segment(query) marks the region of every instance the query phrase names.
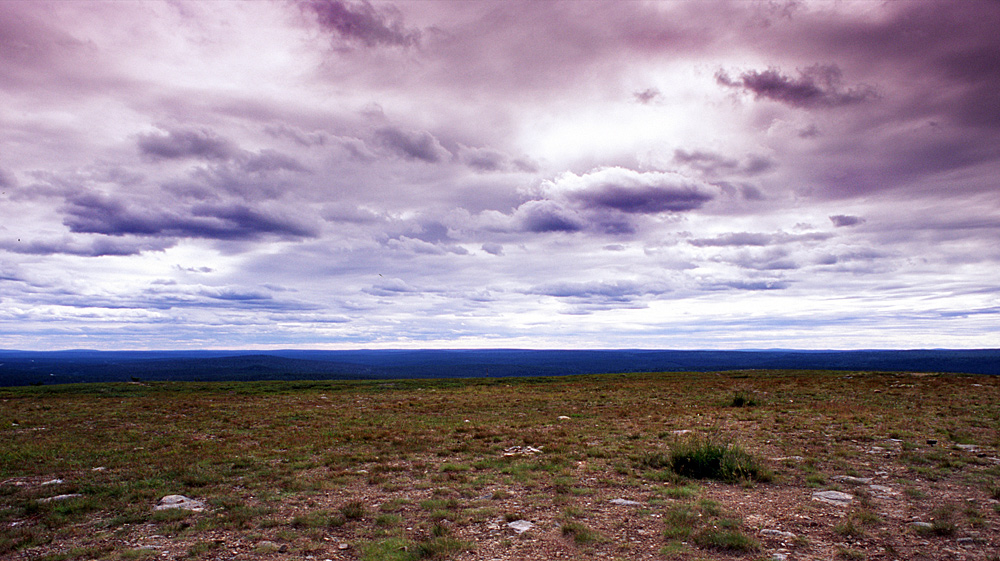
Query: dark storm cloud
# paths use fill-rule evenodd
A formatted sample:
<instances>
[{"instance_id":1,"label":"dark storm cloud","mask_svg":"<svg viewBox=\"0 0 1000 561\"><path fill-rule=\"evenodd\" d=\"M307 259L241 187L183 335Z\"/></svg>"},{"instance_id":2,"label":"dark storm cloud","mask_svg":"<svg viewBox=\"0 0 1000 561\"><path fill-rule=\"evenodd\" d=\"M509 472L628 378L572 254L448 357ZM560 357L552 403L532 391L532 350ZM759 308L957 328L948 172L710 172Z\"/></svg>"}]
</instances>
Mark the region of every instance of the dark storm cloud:
<instances>
[{"instance_id":1,"label":"dark storm cloud","mask_svg":"<svg viewBox=\"0 0 1000 561\"><path fill-rule=\"evenodd\" d=\"M376 139L384 146L396 154L410 160L418 160L430 163L436 163L451 156L450 152L441 146L440 142L431 134L425 131L406 131L393 127L388 127L377 130Z\"/></svg>"},{"instance_id":2,"label":"dark storm cloud","mask_svg":"<svg viewBox=\"0 0 1000 561\"><path fill-rule=\"evenodd\" d=\"M398 11L390 7L375 8L366 0L358 2L346 2L335 0L309 0L300 4L306 9L312 12L321 26L337 34L345 40L360 43L368 47L383 46L398 46L407 47L416 45L420 38L420 31L405 28Z\"/></svg>"},{"instance_id":3,"label":"dark storm cloud","mask_svg":"<svg viewBox=\"0 0 1000 561\"><path fill-rule=\"evenodd\" d=\"M861 224L865 222L864 218L848 215L834 215L829 217L829 218L835 227L847 227Z\"/></svg>"},{"instance_id":4,"label":"dark storm cloud","mask_svg":"<svg viewBox=\"0 0 1000 561\"><path fill-rule=\"evenodd\" d=\"M171 159L192 158L210 160L224 160L234 157L239 153L239 149L230 141L217 135L208 129L196 129L184 130L180 129L167 131L166 133L151 133L140 136L138 140L139 149L142 154L156 159Z\"/></svg>"},{"instance_id":5,"label":"dark storm cloud","mask_svg":"<svg viewBox=\"0 0 1000 561\"><path fill-rule=\"evenodd\" d=\"M197 205L188 209L171 209L139 207L114 198L92 194L81 194L67 200L64 223L74 233L92 233L116 236L130 235L164 237L183 237L229 240L253 240L265 235L272 235L284 238L316 237L319 228L307 222L272 212L253 209L241 204Z\"/></svg>"},{"instance_id":6,"label":"dark storm cloud","mask_svg":"<svg viewBox=\"0 0 1000 561\"><path fill-rule=\"evenodd\" d=\"M740 89L753 93L757 99L769 99L793 106L806 108L846 106L868 101L877 97L875 89L867 84L850 87L843 86L843 73L837 65L821 65L817 64L799 71L799 77L795 78L784 75L778 69L772 68L762 71L748 71L743 73L736 79L731 78L725 71L719 71L716 75L716 81L723 86Z\"/></svg>"}]
</instances>

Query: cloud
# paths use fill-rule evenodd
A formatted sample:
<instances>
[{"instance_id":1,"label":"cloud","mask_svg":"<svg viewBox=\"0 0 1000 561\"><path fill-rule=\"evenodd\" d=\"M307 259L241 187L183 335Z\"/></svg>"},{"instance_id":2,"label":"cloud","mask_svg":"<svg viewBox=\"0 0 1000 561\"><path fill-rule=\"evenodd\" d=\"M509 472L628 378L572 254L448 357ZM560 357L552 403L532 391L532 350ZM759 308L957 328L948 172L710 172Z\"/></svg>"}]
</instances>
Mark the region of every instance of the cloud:
<instances>
[{"instance_id":1,"label":"cloud","mask_svg":"<svg viewBox=\"0 0 1000 561\"><path fill-rule=\"evenodd\" d=\"M708 175L735 174L750 176L761 174L775 167L775 162L770 158L758 155L750 155L742 161L734 158L729 158L716 153L697 150L689 152L678 148L674 153L673 161L699 171Z\"/></svg>"},{"instance_id":2,"label":"cloud","mask_svg":"<svg viewBox=\"0 0 1000 561\"><path fill-rule=\"evenodd\" d=\"M668 212L685 212L700 208L716 197L708 187L698 182L673 173L651 172L640 172L618 167L600 169L581 176L570 173L563 174L555 180L543 185L543 190L566 199L588 209L614 210L629 214L656 214Z\"/></svg>"},{"instance_id":3,"label":"cloud","mask_svg":"<svg viewBox=\"0 0 1000 561\"><path fill-rule=\"evenodd\" d=\"M829 217L829 218L835 227L847 227L861 224L865 222L864 218L848 215L834 215Z\"/></svg>"},{"instance_id":4,"label":"cloud","mask_svg":"<svg viewBox=\"0 0 1000 561\"><path fill-rule=\"evenodd\" d=\"M0 240L0 250L21 254L38 255L54 255L58 254L88 257L117 256L125 256L136 255L146 252L162 252L176 244L171 240L147 239L129 239L100 237L80 240L69 236L65 236L58 240L47 241L41 240L28 241L16 240Z\"/></svg>"},{"instance_id":5,"label":"cloud","mask_svg":"<svg viewBox=\"0 0 1000 561\"><path fill-rule=\"evenodd\" d=\"M491 242L486 243L482 244L481 249L487 253L497 256L503 256L504 252L503 245L499 243Z\"/></svg>"},{"instance_id":6,"label":"cloud","mask_svg":"<svg viewBox=\"0 0 1000 561\"><path fill-rule=\"evenodd\" d=\"M650 104L663 96L659 89L655 88L646 88L648 89L634 92L633 96L636 101L641 104Z\"/></svg>"},{"instance_id":7,"label":"cloud","mask_svg":"<svg viewBox=\"0 0 1000 561\"><path fill-rule=\"evenodd\" d=\"M410 47L418 44L420 37L420 30L406 29L397 10L391 7L374 8L367 0L356 2L346 2L335 0L307 0L300 3L304 8L313 12L318 23L325 29L330 30L349 42L357 42L367 47L386 46Z\"/></svg>"},{"instance_id":8,"label":"cloud","mask_svg":"<svg viewBox=\"0 0 1000 561\"><path fill-rule=\"evenodd\" d=\"M821 65L817 64L799 71L799 78L794 78L783 75L778 69L773 68L763 71L746 71L734 80L725 72L721 70L716 74L716 81L721 85L754 93L756 99L771 99L791 106L804 108L823 107L835 107L858 104L878 97L876 90L870 85L859 85L852 88L844 88L842 72L837 65Z\"/></svg>"},{"instance_id":9,"label":"cloud","mask_svg":"<svg viewBox=\"0 0 1000 561\"><path fill-rule=\"evenodd\" d=\"M450 152L444 148L433 135L425 131L406 131L393 127L386 127L376 131L376 138L384 146L394 153L406 159L413 160L418 160L430 163L437 163L451 156Z\"/></svg>"},{"instance_id":10,"label":"cloud","mask_svg":"<svg viewBox=\"0 0 1000 561\"><path fill-rule=\"evenodd\" d=\"M257 154L253 154L247 153L241 160L240 165L243 170L250 173L257 173L278 171L283 170L297 172L305 172L309 170L295 158L271 149L265 149Z\"/></svg>"},{"instance_id":11,"label":"cloud","mask_svg":"<svg viewBox=\"0 0 1000 561\"><path fill-rule=\"evenodd\" d=\"M138 139L138 145L141 153L154 159L175 159L192 158L208 160L225 160L236 156L239 152L238 147L230 141L217 135L208 129L178 129L168 131L164 133L152 133L140 135Z\"/></svg>"},{"instance_id":12,"label":"cloud","mask_svg":"<svg viewBox=\"0 0 1000 561\"><path fill-rule=\"evenodd\" d=\"M583 230L586 226L585 220L576 213L563 207L554 201L546 200L529 201L518 207L514 215L515 220L523 231L536 233L563 232L571 233Z\"/></svg>"},{"instance_id":13,"label":"cloud","mask_svg":"<svg viewBox=\"0 0 1000 561\"><path fill-rule=\"evenodd\" d=\"M562 298L594 299L606 301L628 302L638 297L649 295L658 295L670 291L665 286L655 283L622 280L620 281L562 282L550 283L533 287L528 293Z\"/></svg>"},{"instance_id":14,"label":"cloud","mask_svg":"<svg viewBox=\"0 0 1000 561\"><path fill-rule=\"evenodd\" d=\"M766 280L738 280L709 283L704 287L709 290L718 290L733 289L747 291L763 291L782 290L786 289L791 285L788 281L772 279Z\"/></svg>"},{"instance_id":15,"label":"cloud","mask_svg":"<svg viewBox=\"0 0 1000 561\"><path fill-rule=\"evenodd\" d=\"M9 188L16 187L17 185L15 177L12 174L1 168L0 169L0 188Z\"/></svg>"},{"instance_id":16,"label":"cloud","mask_svg":"<svg viewBox=\"0 0 1000 561\"><path fill-rule=\"evenodd\" d=\"M318 235L318 227L299 217L293 218L272 210L259 210L237 203L196 205L189 208L170 209L160 208L156 205L137 205L107 196L85 193L68 198L65 210L64 224L69 227L71 232L101 234L115 236L129 235L159 237L185 237L227 240L253 240L265 235L273 235L283 238L299 238L314 237Z\"/></svg>"},{"instance_id":17,"label":"cloud","mask_svg":"<svg viewBox=\"0 0 1000 561\"><path fill-rule=\"evenodd\" d=\"M823 241L831 238L834 234L823 232L812 232L800 234L790 234L783 232L779 232L772 234L745 232L723 234L710 238L696 238L688 240L688 244L698 247L721 247L744 246L755 246L759 247L802 242Z\"/></svg>"}]
</instances>

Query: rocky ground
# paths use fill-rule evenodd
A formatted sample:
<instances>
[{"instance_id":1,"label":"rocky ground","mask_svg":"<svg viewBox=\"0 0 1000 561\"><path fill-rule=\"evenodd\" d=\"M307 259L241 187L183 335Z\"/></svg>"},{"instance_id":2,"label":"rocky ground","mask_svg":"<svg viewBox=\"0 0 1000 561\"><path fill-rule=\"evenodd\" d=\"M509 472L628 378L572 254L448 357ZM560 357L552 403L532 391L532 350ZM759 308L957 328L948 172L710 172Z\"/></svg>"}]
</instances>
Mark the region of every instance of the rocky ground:
<instances>
[{"instance_id":1,"label":"rocky ground","mask_svg":"<svg viewBox=\"0 0 1000 561\"><path fill-rule=\"evenodd\" d=\"M169 420L155 392L119 402L130 407L91 416L94 425L81 433L120 443L116 453L187 452L186 462L143 467L105 452L77 449L64 437L37 439L39 466L14 465L9 449L0 492L0 559L329 559L374 561L437 558L466 560L621 559L1000 559L999 379L976 377L885 375L731 375L677 377L589 378L551 384L448 388L432 386L334 392L326 388L242 399L215 392L181 414L191 425L172 419L165 435L124 412L145 408L152 417ZM686 477L649 460L686 442L714 440L738 444L765 470L760 476L731 481ZM32 407L55 406L59 396L6 395L2 405L19 416L2 443L26 449L33 435L71 429L53 416L31 415ZM259 436L248 446L221 446L218 440L235 439L249 413L278 432ZM64 406L95 407L89 398L62 396ZM165 505L162 496L176 493L186 497ZM751 403L736 407L733 395L747 397ZM76 452L79 462L58 458Z\"/></svg>"}]
</instances>

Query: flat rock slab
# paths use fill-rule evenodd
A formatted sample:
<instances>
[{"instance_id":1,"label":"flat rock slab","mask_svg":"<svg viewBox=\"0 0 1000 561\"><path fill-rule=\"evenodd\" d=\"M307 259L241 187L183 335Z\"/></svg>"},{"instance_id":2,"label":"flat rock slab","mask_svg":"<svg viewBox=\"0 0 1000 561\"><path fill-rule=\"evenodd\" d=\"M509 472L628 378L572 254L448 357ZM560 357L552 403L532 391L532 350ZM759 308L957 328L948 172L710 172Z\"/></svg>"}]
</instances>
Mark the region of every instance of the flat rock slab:
<instances>
[{"instance_id":1,"label":"flat rock slab","mask_svg":"<svg viewBox=\"0 0 1000 561\"><path fill-rule=\"evenodd\" d=\"M839 506L847 506L852 502L853 496L849 494L837 491L830 490L828 491L813 492L812 499Z\"/></svg>"},{"instance_id":2,"label":"flat rock slab","mask_svg":"<svg viewBox=\"0 0 1000 561\"><path fill-rule=\"evenodd\" d=\"M521 534L529 530L534 527L534 524L528 521L524 520L519 520L508 523L507 526L512 529L517 533Z\"/></svg>"},{"instance_id":3,"label":"flat rock slab","mask_svg":"<svg viewBox=\"0 0 1000 561\"><path fill-rule=\"evenodd\" d=\"M179 509L188 510L196 512L201 512L206 508L203 502L192 499L182 495L167 495L160 499L154 507L156 511L172 509Z\"/></svg>"},{"instance_id":4,"label":"flat rock slab","mask_svg":"<svg viewBox=\"0 0 1000 561\"><path fill-rule=\"evenodd\" d=\"M844 475L837 475L839 476L834 476L830 479L850 484L859 485L869 484L872 482L872 478L856 477Z\"/></svg>"},{"instance_id":5,"label":"flat rock slab","mask_svg":"<svg viewBox=\"0 0 1000 561\"><path fill-rule=\"evenodd\" d=\"M644 506L644 503L638 501L628 500L627 499L617 498L618 499L613 499L609 502L616 505L627 506Z\"/></svg>"}]
</instances>

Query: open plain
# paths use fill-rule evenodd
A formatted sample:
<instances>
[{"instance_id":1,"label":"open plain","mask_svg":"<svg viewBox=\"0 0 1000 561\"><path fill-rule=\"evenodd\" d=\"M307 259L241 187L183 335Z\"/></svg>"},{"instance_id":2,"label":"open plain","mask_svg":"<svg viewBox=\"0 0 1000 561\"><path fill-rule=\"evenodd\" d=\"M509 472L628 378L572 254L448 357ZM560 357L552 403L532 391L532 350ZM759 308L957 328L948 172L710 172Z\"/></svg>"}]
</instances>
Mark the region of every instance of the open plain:
<instances>
[{"instance_id":1,"label":"open plain","mask_svg":"<svg viewBox=\"0 0 1000 561\"><path fill-rule=\"evenodd\" d=\"M0 559L66 560L119 559L483 560L624 559L1000 559L1000 377L933 374L803 371L744 371L715 373L663 373L532 378L343 382L141 383L0 388ZM176 508L155 508L169 495L183 495Z\"/></svg>"}]
</instances>

